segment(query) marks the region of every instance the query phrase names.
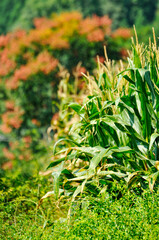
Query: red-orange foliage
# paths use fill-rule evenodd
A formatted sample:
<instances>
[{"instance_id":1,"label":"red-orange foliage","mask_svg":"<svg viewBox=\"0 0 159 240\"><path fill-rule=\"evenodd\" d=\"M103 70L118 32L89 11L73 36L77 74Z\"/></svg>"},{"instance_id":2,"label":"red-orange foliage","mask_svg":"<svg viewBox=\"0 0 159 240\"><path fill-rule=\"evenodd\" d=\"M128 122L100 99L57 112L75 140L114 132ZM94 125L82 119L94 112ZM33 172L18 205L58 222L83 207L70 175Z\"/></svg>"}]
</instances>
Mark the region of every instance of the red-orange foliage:
<instances>
[{"instance_id":1,"label":"red-orange foliage","mask_svg":"<svg viewBox=\"0 0 159 240\"><path fill-rule=\"evenodd\" d=\"M95 30L91 31L93 32L88 33L87 37L88 41L93 42L97 42L102 41L100 42L104 41L104 37L105 37L104 33L101 29L97 29Z\"/></svg>"},{"instance_id":2,"label":"red-orange foliage","mask_svg":"<svg viewBox=\"0 0 159 240\"><path fill-rule=\"evenodd\" d=\"M40 122L36 119L33 119L31 120L32 124L33 124L37 126L40 126Z\"/></svg>"},{"instance_id":3,"label":"red-orange foliage","mask_svg":"<svg viewBox=\"0 0 159 240\"><path fill-rule=\"evenodd\" d=\"M73 72L74 76L79 78L83 76L82 73L86 73L86 68L82 66L80 64L76 66L76 69L75 67Z\"/></svg>"},{"instance_id":4,"label":"red-orange foliage","mask_svg":"<svg viewBox=\"0 0 159 240\"><path fill-rule=\"evenodd\" d=\"M13 167L13 162L12 161L8 161L3 164L2 165L2 169L7 170L14 168Z\"/></svg>"},{"instance_id":5,"label":"red-orange foliage","mask_svg":"<svg viewBox=\"0 0 159 240\"><path fill-rule=\"evenodd\" d=\"M1 35L0 38L0 47L3 47L7 45L9 41L9 35L4 36L6 35Z\"/></svg>"},{"instance_id":6,"label":"red-orange foliage","mask_svg":"<svg viewBox=\"0 0 159 240\"><path fill-rule=\"evenodd\" d=\"M41 52L35 59L31 59L26 65L21 65L20 68L16 69L13 76L6 81L6 85L8 89L16 89L19 85L19 81L21 80L26 81L29 77L30 76L35 74L39 72L40 71L47 75L48 74L56 68L58 64L58 60L52 57L51 56L47 51L43 51L45 52Z\"/></svg>"},{"instance_id":7,"label":"red-orange foliage","mask_svg":"<svg viewBox=\"0 0 159 240\"><path fill-rule=\"evenodd\" d=\"M16 103L12 100L9 100L5 102L5 107L6 105L7 110L14 110L15 104Z\"/></svg>"},{"instance_id":8,"label":"red-orange foliage","mask_svg":"<svg viewBox=\"0 0 159 240\"><path fill-rule=\"evenodd\" d=\"M10 149L6 148L3 148L3 153L6 158L10 160L13 160L15 157L13 153L8 150Z\"/></svg>"},{"instance_id":9,"label":"red-orange foliage","mask_svg":"<svg viewBox=\"0 0 159 240\"><path fill-rule=\"evenodd\" d=\"M129 39L131 36L131 30L126 28L120 28L116 30L112 35L113 38L120 38L118 37L125 39Z\"/></svg>"},{"instance_id":10,"label":"red-orange foliage","mask_svg":"<svg viewBox=\"0 0 159 240\"><path fill-rule=\"evenodd\" d=\"M12 130L12 128L18 129L21 125L22 124L22 120L21 118L23 114L23 111L17 106L14 105L16 104L12 101L7 101L5 102L7 110L1 115L2 124L0 126L0 130L4 133L10 133Z\"/></svg>"},{"instance_id":11,"label":"red-orange foliage","mask_svg":"<svg viewBox=\"0 0 159 240\"><path fill-rule=\"evenodd\" d=\"M117 39L118 38L126 39L130 37L130 30L121 28L112 33L111 28L111 19L107 16L100 17L96 16L90 17L83 19L81 14L77 12L68 13L63 13L59 15L55 14L50 19L44 18L38 18L34 19L34 24L35 28L27 32L23 30L19 30L9 34L0 36L0 84L5 87L8 93L4 99L4 105L3 109L7 109L1 115L0 130L5 134L16 132L15 130L26 124L25 128L28 129L30 126L35 128L42 127L42 115L45 111L46 116L51 119L47 114L47 108L48 98L52 101L50 95L46 92L51 89L50 93L54 92L57 87L59 74L57 74L58 64L61 63L71 71L71 74L79 78L82 76L81 72L86 72L87 62L93 62L95 57L94 53L94 49L100 41L101 48L98 54L102 55L101 50L103 46L108 44L109 38ZM13 153L16 149L20 149L19 159L30 159L30 152L28 151L24 153L31 143L32 138L28 136L21 139L21 147L15 144L11 143L10 148ZM19 91L23 94L29 91L28 98L26 98L24 104L22 97L17 101L18 107L12 99L18 98ZM13 157L7 149L4 149L4 155L10 159ZM118 52L125 57L125 51L122 45ZM43 80L47 85L45 92L41 89L41 85L45 88L42 82ZM85 84L79 81L79 90ZM77 64L82 60L82 66ZM89 52L85 54L88 46ZM28 105L32 105L30 109L27 108ZM100 61L103 61L103 57L100 57ZM28 121L23 121L25 117ZM37 102L35 97L39 98ZM40 103L39 107L36 102ZM39 109L43 110L39 113ZM80 47L83 48L81 52ZM88 59L85 58L89 55Z\"/></svg>"},{"instance_id":12,"label":"red-orange foliage","mask_svg":"<svg viewBox=\"0 0 159 240\"><path fill-rule=\"evenodd\" d=\"M4 50L0 52L0 77L3 76L7 75L9 72L15 68L16 64L13 60L9 58L9 51L8 49L4 49Z\"/></svg>"},{"instance_id":13,"label":"red-orange foliage","mask_svg":"<svg viewBox=\"0 0 159 240\"><path fill-rule=\"evenodd\" d=\"M80 32L81 36L83 34L92 34L90 33L96 30L99 29L103 32L104 36L106 34L110 34L111 30L111 23L112 23L111 19L107 16L99 17L95 15L92 18L88 17L87 18L82 20L80 24Z\"/></svg>"},{"instance_id":14,"label":"red-orange foliage","mask_svg":"<svg viewBox=\"0 0 159 240\"><path fill-rule=\"evenodd\" d=\"M28 34L23 30L15 31L17 32L7 34L6 36L2 35L0 38L0 48L2 48L2 51L0 51L0 76L5 76L13 70L13 74L6 80L6 86L10 89L16 89L19 85L19 80L27 80L29 76L35 74L39 71L41 71L45 74L48 74L56 68L59 60L55 59L50 52L45 49L48 47L53 50L62 49L68 49L70 46L69 42L69 38L75 34L79 34L86 37L87 40L91 42L103 42L106 36L110 36L110 35L114 38L121 37L124 39L129 38L131 34L129 29L122 28L118 29L113 33L111 35L111 26L112 20L107 16L99 17L95 15L92 18L88 17L83 19L81 14L77 12L70 13L64 13L60 15L53 15L53 19L41 18L36 18L34 21L35 29L32 29ZM27 63L20 66L16 65L16 56L21 55L23 59L27 60ZM39 47L40 45L44 47L44 50L35 56L34 52L39 51Z\"/></svg>"}]
</instances>

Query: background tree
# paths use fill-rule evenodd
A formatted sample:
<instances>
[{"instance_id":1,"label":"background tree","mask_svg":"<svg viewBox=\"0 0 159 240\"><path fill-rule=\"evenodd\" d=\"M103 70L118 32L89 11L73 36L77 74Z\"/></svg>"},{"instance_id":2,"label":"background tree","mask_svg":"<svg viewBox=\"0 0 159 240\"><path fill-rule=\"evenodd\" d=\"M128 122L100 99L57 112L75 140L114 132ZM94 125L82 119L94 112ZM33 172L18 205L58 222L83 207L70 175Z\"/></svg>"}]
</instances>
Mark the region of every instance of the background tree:
<instances>
[{"instance_id":1,"label":"background tree","mask_svg":"<svg viewBox=\"0 0 159 240\"><path fill-rule=\"evenodd\" d=\"M13 24L17 19L18 17L21 13L21 11L26 1L27 0L1 0L0 3L0 33L5 33L11 30Z\"/></svg>"},{"instance_id":2,"label":"background tree","mask_svg":"<svg viewBox=\"0 0 159 240\"><path fill-rule=\"evenodd\" d=\"M125 26L130 27L134 25L132 24L142 25L149 24L154 20L157 8L158 1L145 0L139 1L141 0L119 0L121 1L115 0L101 0L102 12L102 14L108 14L109 16L113 21L113 28L116 28L120 26Z\"/></svg>"},{"instance_id":3,"label":"background tree","mask_svg":"<svg viewBox=\"0 0 159 240\"><path fill-rule=\"evenodd\" d=\"M0 0L0 33L5 33L12 30L16 28L22 28L29 29L33 27L33 19L36 17L49 17L53 12L58 13L63 11L76 10L80 11L84 17L89 16L95 14L99 16L104 15L108 15L113 21L112 29L115 29L119 27L130 27L134 24L137 26L147 25L152 23L156 16L157 10L157 6L159 1L143 0L86 0L88 1L82 0L78 1L74 0L27 0L18 0L20 1L12 0Z\"/></svg>"}]
</instances>

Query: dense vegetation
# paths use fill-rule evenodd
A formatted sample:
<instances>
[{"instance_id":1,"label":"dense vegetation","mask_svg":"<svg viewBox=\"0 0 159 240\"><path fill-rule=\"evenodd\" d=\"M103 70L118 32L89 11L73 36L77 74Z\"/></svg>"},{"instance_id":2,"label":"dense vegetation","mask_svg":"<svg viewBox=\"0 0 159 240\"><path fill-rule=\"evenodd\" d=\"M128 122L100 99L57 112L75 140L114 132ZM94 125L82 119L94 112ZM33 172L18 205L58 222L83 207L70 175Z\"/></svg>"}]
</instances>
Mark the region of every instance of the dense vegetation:
<instances>
[{"instance_id":1,"label":"dense vegetation","mask_svg":"<svg viewBox=\"0 0 159 240\"><path fill-rule=\"evenodd\" d=\"M150 194L149 192L142 193L142 196L136 194L132 191L119 200L114 196L108 194L103 197L99 196L95 198L91 196L75 202L72 208L70 224L67 221L67 211L68 203L64 202L57 204L54 198L47 199L40 209L37 208L38 200L38 196L43 194L47 182L44 181L32 179L32 181L27 181L22 187L20 181L18 187L18 179L16 179L16 193L21 196L16 198L14 192L10 190L10 194L3 195L0 201L0 235L1 239L19 239L41 239L45 240L60 239L77 239L81 240L86 239L97 239L101 240L108 239L121 239L128 240L133 239L156 240L158 239L159 229L159 224L158 220L159 216L158 205L159 197L159 193ZM43 187L40 187L40 193L38 189L38 184L42 184ZM29 187L33 190L29 192Z\"/></svg>"},{"instance_id":2,"label":"dense vegetation","mask_svg":"<svg viewBox=\"0 0 159 240\"><path fill-rule=\"evenodd\" d=\"M99 62L98 77L85 76L88 81L89 93L82 105L78 103L70 103L69 106L79 115L80 119L71 126L70 133L66 138L61 139L55 144L53 152L55 157L53 161L48 168L57 166L56 171L52 173L54 180L54 189L53 193L57 199L61 195L72 195L72 202L77 195L83 192L91 193L95 195L107 190L115 180L120 183L121 179L126 184L129 190L134 184L138 184L144 188L149 187L152 192L159 182L159 149L158 145L159 133L158 116L159 112L158 105L159 98L158 73L158 52L154 36L154 44L150 44L148 48L133 43L132 54L129 58L128 67L123 68L122 71L115 72L116 68L106 57L106 61L104 65ZM55 151L59 143L62 150ZM67 148L67 141L70 142Z\"/></svg>"}]
</instances>

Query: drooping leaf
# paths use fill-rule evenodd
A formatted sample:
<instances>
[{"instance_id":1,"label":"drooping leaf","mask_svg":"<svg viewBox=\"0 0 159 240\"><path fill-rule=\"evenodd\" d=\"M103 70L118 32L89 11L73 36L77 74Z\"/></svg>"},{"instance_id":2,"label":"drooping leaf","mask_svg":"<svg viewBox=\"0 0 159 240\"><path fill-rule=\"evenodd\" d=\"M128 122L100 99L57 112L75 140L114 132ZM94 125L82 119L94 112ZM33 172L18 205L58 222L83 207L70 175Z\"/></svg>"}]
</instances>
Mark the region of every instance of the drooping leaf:
<instances>
[{"instance_id":1,"label":"drooping leaf","mask_svg":"<svg viewBox=\"0 0 159 240\"><path fill-rule=\"evenodd\" d=\"M82 114L83 112L84 114L84 110L81 105L80 105L76 103L70 103L69 106L71 108L76 112L77 112L78 115Z\"/></svg>"},{"instance_id":2,"label":"drooping leaf","mask_svg":"<svg viewBox=\"0 0 159 240\"><path fill-rule=\"evenodd\" d=\"M68 155L65 157L63 157L52 162L51 162L47 168L47 169L50 168L57 166L59 164L64 161L69 160L73 160L75 158L76 154L76 153Z\"/></svg>"},{"instance_id":3,"label":"drooping leaf","mask_svg":"<svg viewBox=\"0 0 159 240\"><path fill-rule=\"evenodd\" d=\"M54 145L53 150L53 155L55 155L55 151L58 144L63 141L66 142L70 142L78 146L80 146L80 144L75 141L71 139L63 138L62 138L57 141L56 142Z\"/></svg>"},{"instance_id":4,"label":"drooping leaf","mask_svg":"<svg viewBox=\"0 0 159 240\"><path fill-rule=\"evenodd\" d=\"M152 192L156 181L159 176L159 171L156 172L150 175L148 179L149 181L149 187Z\"/></svg>"},{"instance_id":5,"label":"drooping leaf","mask_svg":"<svg viewBox=\"0 0 159 240\"><path fill-rule=\"evenodd\" d=\"M53 185L55 197L57 200L59 196L59 179L62 172L64 166L64 162L62 162L58 167L57 169L52 172L53 180Z\"/></svg>"},{"instance_id":6,"label":"drooping leaf","mask_svg":"<svg viewBox=\"0 0 159 240\"><path fill-rule=\"evenodd\" d=\"M155 141L159 136L159 134L157 133L153 133L150 138L149 149L150 151Z\"/></svg>"}]
</instances>

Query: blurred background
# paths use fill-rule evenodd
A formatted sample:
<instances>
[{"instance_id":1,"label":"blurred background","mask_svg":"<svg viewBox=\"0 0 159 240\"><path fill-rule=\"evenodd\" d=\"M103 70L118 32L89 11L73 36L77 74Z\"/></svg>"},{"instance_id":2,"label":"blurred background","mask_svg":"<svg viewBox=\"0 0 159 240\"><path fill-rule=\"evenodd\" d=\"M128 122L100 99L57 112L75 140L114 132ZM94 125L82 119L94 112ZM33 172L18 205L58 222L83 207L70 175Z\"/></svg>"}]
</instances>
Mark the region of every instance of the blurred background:
<instances>
[{"instance_id":1,"label":"blurred background","mask_svg":"<svg viewBox=\"0 0 159 240\"><path fill-rule=\"evenodd\" d=\"M67 11L76 10L82 13L83 17L90 16L93 14L100 16L107 15L112 19L112 29L115 29L119 27L132 27L134 23L137 29L144 31L142 35L146 34L153 24L156 28L158 24L159 12L159 1L157 0L99 0L90 0L86 1L82 0L78 1L72 0L58 0L60 1L52 0L45 0L47 1L39 0L18 0L20 1L12 0L0 0L0 33L3 34L18 28L29 29L33 28L33 19L37 17L50 17L53 12L57 13L61 13L63 11Z\"/></svg>"},{"instance_id":2,"label":"blurred background","mask_svg":"<svg viewBox=\"0 0 159 240\"><path fill-rule=\"evenodd\" d=\"M80 72L86 73L88 71L92 74L97 65L97 57L102 63L104 60L104 45L107 49L108 57L117 61L121 59L126 60L128 55L126 51L131 49L131 38L133 35L133 25L135 25L137 30L139 41L146 44L152 36L152 26L158 35L159 5L159 0L82 0L78 1L72 0L1 0L0 3L0 113L0 156L1 174L3 175L5 170L18 169L23 169L28 175L28 169L32 162L37 170L44 169L50 161L52 152L49 151L50 138L54 137L53 142L67 135L69 131L68 122L69 120L71 125L69 110L65 111L68 105L69 101L81 101L81 97L85 90L85 83ZM52 136L48 139L48 133Z\"/></svg>"}]
</instances>

